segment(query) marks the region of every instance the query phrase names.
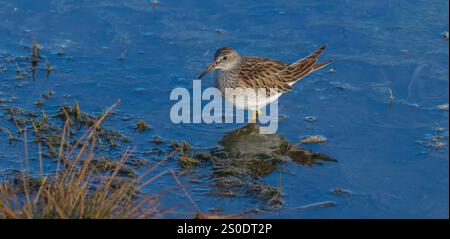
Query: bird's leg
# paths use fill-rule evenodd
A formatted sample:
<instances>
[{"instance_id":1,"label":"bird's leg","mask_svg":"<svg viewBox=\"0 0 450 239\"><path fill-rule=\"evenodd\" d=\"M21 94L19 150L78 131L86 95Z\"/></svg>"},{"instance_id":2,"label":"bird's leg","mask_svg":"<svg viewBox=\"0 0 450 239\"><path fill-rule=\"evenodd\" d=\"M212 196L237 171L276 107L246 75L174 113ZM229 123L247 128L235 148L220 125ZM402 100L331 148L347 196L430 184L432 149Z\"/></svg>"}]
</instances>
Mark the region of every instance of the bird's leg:
<instances>
[{"instance_id":1,"label":"bird's leg","mask_svg":"<svg viewBox=\"0 0 450 239\"><path fill-rule=\"evenodd\" d=\"M257 119L259 119L259 118L264 116L264 113L259 109L256 110Z\"/></svg>"},{"instance_id":2,"label":"bird's leg","mask_svg":"<svg viewBox=\"0 0 450 239\"><path fill-rule=\"evenodd\" d=\"M257 109L253 111L250 119L249 123L256 123L260 116L261 117L262 117L264 113L259 109Z\"/></svg>"},{"instance_id":3,"label":"bird's leg","mask_svg":"<svg viewBox=\"0 0 450 239\"><path fill-rule=\"evenodd\" d=\"M249 123L256 123L257 119L257 110L253 110L255 111L252 111L252 114L249 120Z\"/></svg>"}]
</instances>

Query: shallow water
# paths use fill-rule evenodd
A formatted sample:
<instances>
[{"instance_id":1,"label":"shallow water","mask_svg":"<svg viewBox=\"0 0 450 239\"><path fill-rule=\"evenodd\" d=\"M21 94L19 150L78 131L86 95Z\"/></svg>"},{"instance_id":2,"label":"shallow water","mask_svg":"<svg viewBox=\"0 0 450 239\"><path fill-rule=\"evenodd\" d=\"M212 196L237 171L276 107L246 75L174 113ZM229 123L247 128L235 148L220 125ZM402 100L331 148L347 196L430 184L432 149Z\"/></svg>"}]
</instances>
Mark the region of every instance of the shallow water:
<instances>
[{"instance_id":1,"label":"shallow water","mask_svg":"<svg viewBox=\"0 0 450 239\"><path fill-rule=\"evenodd\" d=\"M261 184L281 187L283 204L267 211L266 200L245 191L232 197L216 195L214 164L191 169L180 168L176 160L169 160L161 170L173 167L202 211L217 210L224 214L239 213L259 207L260 212L252 216L285 218L449 218L449 164L448 137L442 141L445 145L438 150L419 143L434 135L436 127L444 127L443 135L448 134L448 110L440 110L435 107L449 102L448 41L440 35L449 28L448 1L273 1L179 1L161 0L155 7L148 1L38 1L0 1L0 98L5 100L0 107L15 106L31 109L42 93L52 90L56 93L45 103L48 110L57 110L60 104L78 101L83 112L101 112L121 98L117 115L106 123L130 135L138 157L154 162L156 156L139 154L154 147L150 141L155 134L166 140L187 140L196 148L207 149L232 144L237 141L227 141L227 134L245 125L235 124L188 124L175 125L170 121L169 112L173 102L169 100L170 91L176 87L192 88L192 82L208 64L217 48L228 44L244 55L258 55L289 62L302 58L324 43L329 45L321 59L335 61L332 65L307 77L279 99L279 112L288 118L280 119L278 134L270 139L246 140L248 145L237 142L245 150L258 148L265 143L268 148L278 147L281 142L297 143L302 137L309 135L324 135L328 139L325 143L301 145L302 149L327 155L337 161L311 165L285 160L279 161L258 179ZM31 75L15 80L17 67L30 70L29 62L17 60L10 62L4 59L29 55L33 37L42 45L41 55L47 57L54 70L47 76L45 69L38 69L33 81ZM21 142L10 144L3 130L0 134L0 166L2 170L21 167L24 149ZM167 206L176 205L181 217L194 209L180 190L173 190L164 196ZM137 118L147 120L153 129L142 133L134 131L134 122ZM176 185L172 177L164 176L157 181L156 191ZM0 128L17 130L1 111ZM331 207L307 207L321 202L333 202ZM304 121L307 116L317 117L315 122ZM389 88L394 96L393 103L388 100ZM209 75L204 81L205 86L212 82ZM54 162L49 160L44 163L51 169ZM351 193L334 193L335 188ZM30 150L36 152L36 146L30 145ZM125 115L132 120L122 120Z\"/></svg>"}]
</instances>

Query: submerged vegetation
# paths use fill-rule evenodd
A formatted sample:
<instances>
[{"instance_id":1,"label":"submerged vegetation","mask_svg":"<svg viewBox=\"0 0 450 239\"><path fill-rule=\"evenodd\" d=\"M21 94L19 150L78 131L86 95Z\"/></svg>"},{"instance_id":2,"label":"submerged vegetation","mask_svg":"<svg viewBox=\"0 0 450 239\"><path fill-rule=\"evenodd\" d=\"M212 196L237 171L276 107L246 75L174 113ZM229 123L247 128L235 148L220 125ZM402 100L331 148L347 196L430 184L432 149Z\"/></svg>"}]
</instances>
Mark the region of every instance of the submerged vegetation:
<instances>
[{"instance_id":1,"label":"submerged vegetation","mask_svg":"<svg viewBox=\"0 0 450 239\"><path fill-rule=\"evenodd\" d=\"M135 127L138 132L143 132L150 128L149 124L146 121L142 120L137 120L135 124Z\"/></svg>"},{"instance_id":2,"label":"submerged vegetation","mask_svg":"<svg viewBox=\"0 0 450 239\"><path fill-rule=\"evenodd\" d=\"M57 156L61 143L64 148L74 147L77 142L74 138L82 133L85 128L92 127L101 115L89 114L82 112L77 102L72 105L62 104L58 111L51 113L44 110L40 102L38 110L32 111L28 111L24 109L15 107L4 107L6 118L15 125L17 129L17 135L21 135L25 128L31 129L33 137L33 142L44 145L44 157L53 158ZM96 130L96 136L101 146L108 146L112 148L116 147L120 144L129 142L129 138L120 132L100 124ZM11 142L16 141L16 138L10 129L6 129ZM66 137L62 142L62 137L65 125L68 128ZM39 102L49 97L48 93L40 97Z\"/></svg>"},{"instance_id":3,"label":"submerged vegetation","mask_svg":"<svg viewBox=\"0 0 450 239\"><path fill-rule=\"evenodd\" d=\"M316 136L307 136L301 139L300 142L302 144L319 143L326 142L327 140L328 139L324 136L318 135L314 135Z\"/></svg>"},{"instance_id":4,"label":"submerged vegetation","mask_svg":"<svg viewBox=\"0 0 450 239\"><path fill-rule=\"evenodd\" d=\"M426 140L418 140L417 143L424 145L429 148L435 150L441 149L448 145L449 135L449 131L441 127L437 127L436 129L435 127L433 134L426 134L425 139Z\"/></svg>"},{"instance_id":5,"label":"submerged vegetation","mask_svg":"<svg viewBox=\"0 0 450 239\"><path fill-rule=\"evenodd\" d=\"M21 43L22 47L30 51L30 55L26 56L4 56L0 55L0 72L5 72L11 70L15 72L14 79L19 80L24 80L31 79L35 80L37 71L41 71L46 72L47 78L54 68L51 64L49 59L45 56L41 54L42 46L36 39L33 39L32 44L28 45ZM43 64L39 63L43 62Z\"/></svg>"},{"instance_id":6,"label":"submerged vegetation","mask_svg":"<svg viewBox=\"0 0 450 239\"><path fill-rule=\"evenodd\" d=\"M23 130L23 136L26 156L24 160L26 167L24 172L19 171L13 177L5 175L0 185L0 218L144 218L161 217L165 213L158 208L157 199L139 191L140 185L149 183L121 177L120 173L127 172L125 164L129 156L129 152L125 153L119 161L112 163L108 161L97 161L94 151L96 147L98 131L102 122L113 108L94 121L90 127L76 143L69 145L65 144L70 132L70 119L66 117L66 123L59 138L58 158L55 174L45 174L40 169L40 175L34 177L30 173L27 146L27 130ZM42 166L42 157L38 157ZM111 172L104 175L105 171Z\"/></svg>"}]
</instances>

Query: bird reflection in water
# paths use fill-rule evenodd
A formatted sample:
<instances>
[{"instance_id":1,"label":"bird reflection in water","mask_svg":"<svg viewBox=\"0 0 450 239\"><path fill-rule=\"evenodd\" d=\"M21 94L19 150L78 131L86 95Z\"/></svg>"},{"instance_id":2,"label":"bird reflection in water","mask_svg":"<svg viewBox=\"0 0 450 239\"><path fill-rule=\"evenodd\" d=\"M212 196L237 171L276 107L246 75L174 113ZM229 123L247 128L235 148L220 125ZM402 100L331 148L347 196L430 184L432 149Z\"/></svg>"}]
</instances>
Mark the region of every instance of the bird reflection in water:
<instances>
[{"instance_id":1,"label":"bird reflection in water","mask_svg":"<svg viewBox=\"0 0 450 239\"><path fill-rule=\"evenodd\" d=\"M224 196L233 196L250 194L267 202L266 206L273 207L279 207L282 203L280 184L275 183L272 185L265 182L261 179L268 176L274 172L279 171L283 165L290 162L294 162L303 165L310 166L323 164L325 161L334 162L337 161L322 153L315 153L310 150L301 148L299 144L291 144L280 134L260 134L258 124L249 124L243 127L225 134L223 138L219 141L220 148L213 149L211 153L213 164L213 182L214 188L213 193Z\"/></svg>"}]
</instances>

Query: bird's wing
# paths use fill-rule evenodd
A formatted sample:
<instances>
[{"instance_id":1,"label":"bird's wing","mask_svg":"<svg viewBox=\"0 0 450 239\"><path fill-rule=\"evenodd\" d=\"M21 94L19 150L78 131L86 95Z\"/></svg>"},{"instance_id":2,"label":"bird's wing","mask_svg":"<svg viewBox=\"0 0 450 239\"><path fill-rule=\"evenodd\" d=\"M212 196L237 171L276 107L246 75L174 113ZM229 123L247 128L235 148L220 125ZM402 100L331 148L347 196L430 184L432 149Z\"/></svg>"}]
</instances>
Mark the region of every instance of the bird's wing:
<instances>
[{"instance_id":1,"label":"bird's wing","mask_svg":"<svg viewBox=\"0 0 450 239\"><path fill-rule=\"evenodd\" d=\"M242 60L239 72L240 84L240 88L250 88L259 89L264 88L269 95L271 89L276 89L278 93L284 92L288 91L292 89L290 85L283 79L282 74L290 65L281 62L259 57L244 57Z\"/></svg>"}]
</instances>

